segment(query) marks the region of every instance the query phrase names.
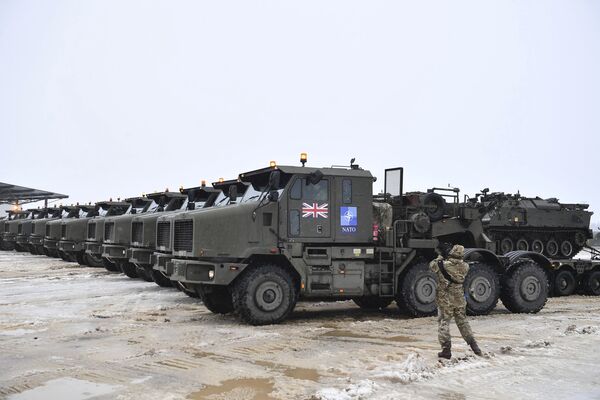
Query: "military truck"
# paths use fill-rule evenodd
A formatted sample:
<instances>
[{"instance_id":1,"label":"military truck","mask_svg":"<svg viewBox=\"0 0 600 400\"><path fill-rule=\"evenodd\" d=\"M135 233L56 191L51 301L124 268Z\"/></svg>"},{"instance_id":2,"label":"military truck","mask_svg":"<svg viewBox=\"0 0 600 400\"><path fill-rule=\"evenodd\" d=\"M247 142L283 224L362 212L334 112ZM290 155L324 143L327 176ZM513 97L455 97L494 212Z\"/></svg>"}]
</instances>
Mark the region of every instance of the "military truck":
<instances>
[{"instance_id":1,"label":"military truck","mask_svg":"<svg viewBox=\"0 0 600 400\"><path fill-rule=\"evenodd\" d=\"M172 257L173 248L178 248L179 243L174 243L172 239L174 236L174 221L183 218L187 218L191 215L207 210L213 207L222 207L234 204L239 204L238 197L243 196L246 192L248 185L236 179L232 180L221 180L212 183L213 189L217 191L217 195L214 200L205 203L203 208L175 214L162 216L157 221L157 251L153 254L152 263L154 272L168 279L173 270L169 266L168 262ZM174 280L171 284L191 297L198 297L197 291L186 288L185 283ZM198 195L205 196L211 192L207 192L203 194L198 192Z\"/></svg>"},{"instance_id":2,"label":"military truck","mask_svg":"<svg viewBox=\"0 0 600 400\"><path fill-rule=\"evenodd\" d=\"M45 227L46 233L45 231L44 244L45 252L48 256L56 258L62 258L64 261L75 262L76 260L72 258L66 253L62 251L58 248L58 244L62 235L62 224L65 219L75 219L85 215L79 205L67 205L61 207L63 211L63 216L59 219L46 222Z\"/></svg>"},{"instance_id":3,"label":"military truck","mask_svg":"<svg viewBox=\"0 0 600 400\"><path fill-rule=\"evenodd\" d=\"M112 216L123 215L130 209L131 205L129 202L109 199L109 201L104 201L96 203L98 207L99 215L88 220L87 229L87 236L84 246L87 259L94 266L103 266L109 271L116 272L121 270L114 263L109 260L102 258L102 245L104 233L104 223L106 218Z\"/></svg>"},{"instance_id":4,"label":"military truck","mask_svg":"<svg viewBox=\"0 0 600 400\"><path fill-rule=\"evenodd\" d=\"M42 208L38 219L36 219L32 222L31 229L31 233L28 240L30 252L35 255L49 255L43 245L45 233L45 227L47 222L61 218L63 211L62 207L54 207L50 207Z\"/></svg>"},{"instance_id":5,"label":"military truck","mask_svg":"<svg viewBox=\"0 0 600 400\"><path fill-rule=\"evenodd\" d=\"M489 189L485 189L480 193L476 194L474 198L468 200L471 204L479 209L482 214L482 220L485 232L492 240L498 242L498 248L501 253L505 254L514 250L533 251L540 253L552 258L568 259L580 252L586 245L587 240L593 237L590 227L590 220L593 213L588 210L589 204L571 204L561 203L555 198L543 199L539 197L530 198L517 194L506 194L502 192L489 193Z\"/></svg>"},{"instance_id":6,"label":"military truck","mask_svg":"<svg viewBox=\"0 0 600 400\"><path fill-rule=\"evenodd\" d=\"M299 299L353 299L360 307L374 309L386 307L395 300L400 309L413 316L426 316L435 314L436 279L427 264L436 256L435 249L440 241L466 244L465 258L472 265L464 287L469 314L487 314L495 307L499 298L511 312L535 313L542 309L547 299L551 262L541 254L529 251L515 251L502 256L495 255L495 244L487 240L477 211L463 206L457 216L433 221L424 210L415 209L404 204L402 167L385 170L385 193L381 196L372 196L374 177L368 172L351 163L349 168L314 168L289 166L269 167L241 174L240 178L257 197L235 207L215 208L184 218L179 214L173 228L173 259L167 263L167 269L172 268L171 279L180 281L198 293L209 310L218 313L236 312L245 322L257 325L281 322L288 316Z\"/></svg>"},{"instance_id":7,"label":"military truck","mask_svg":"<svg viewBox=\"0 0 600 400\"><path fill-rule=\"evenodd\" d=\"M127 251L130 245L131 235L131 223L133 218L138 214L142 214L148 212L153 212L160 206L154 201L144 196L126 199L125 201L131 204L129 211L122 215L106 217L104 221L104 230L102 250L102 259L115 264L122 273L131 278L137 278L138 276L135 265L130 262L127 256Z\"/></svg>"},{"instance_id":8,"label":"military truck","mask_svg":"<svg viewBox=\"0 0 600 400\"><path fill-rule=\"evenodd\" d=\"M17 215L14 210L6 210L6 218L0 221L0 249L6 251L14 250L14 243L11 241L5 241L4 236L10 233L9 230L9 223L16 218Z\"/></svg>"},{"instance_id":9,"label":"military truck","mask_svg":"<svg viewBox=\"0 0 600 400\"><path fill-rule=\"evenodd\" d=\"M198 209L211 206L219 192L215 189L203 186L184 189L180 188L179 192L165 192L152 194L147 196L162 205L153 213L149 213L134 217L132 221L131 246L128 250L127 256L130 262L134 264L139 275L151 279L160 286L165 287L172 287L171 281L163 273L153 270L152 256L156 248L156 230L158 218L176 212Z\"/></svg>"},{"instance_id":10,"label":"military truck","mask_svg":"<svg viewBox=\"0 0 600 400\"><path fill-rule=\"evenodd\" d=\"M33 227L33 223L37 220L46 218L47 213L45 208L38 208L36 209L27 210L31 212L26 219L19 220L18 226L18 230L16 240L16 247L21 251L25 252L26 251L31 252L36 250L30 246L29 240Z\"/></svg>"},{"instance_id":11,"label":"military truck","mask_svg":"<svg viewBox=\"0 0 600 400\"><path fill-rule=\"evenodd\" d=\"M4 229L3 242L8 249L13 250L13 249L22 252L27 251L27 249L22 248L20 244L17 243L17 237L19 233L19 229L20 223L29 218L31 214L32 210L19 210L12 212L13 216L13 219L6 221L4 225Z\"/></svg>"},{"instance_id":12,"label":"military truck","mask_svg":"<svg viewBox=\"0 0 600 400\"><path fill-rule=\"evenodd\" d=\"M103 263L93 259L85 253L85 242L87 233L88 223L92 218L100 215L101 205L91 204L84 204L79 206L81 210L81 214L79 218L64 219L61 223L61 232L60 239L58 243L58 247L59 251L66 253L69 258L75 260L81 265L85 265L95 267L103 267Z\"/></svg>"}]
</instances>

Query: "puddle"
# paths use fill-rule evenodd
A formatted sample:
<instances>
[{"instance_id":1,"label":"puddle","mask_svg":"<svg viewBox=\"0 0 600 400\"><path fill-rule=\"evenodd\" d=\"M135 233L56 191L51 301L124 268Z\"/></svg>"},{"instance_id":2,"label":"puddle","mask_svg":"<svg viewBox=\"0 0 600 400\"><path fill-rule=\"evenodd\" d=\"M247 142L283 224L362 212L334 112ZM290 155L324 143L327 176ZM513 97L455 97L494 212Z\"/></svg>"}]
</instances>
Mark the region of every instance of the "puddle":
<instances>
[{"instance_id":1,"label":"puddle","mask_svg":"<svg viewBox=\"0 0 600 400\"><path fill-rule=\"evenodd\" d=\"M347 330L335 329L324 333L320 336L329 337L340 337L351 338L372 339L383 340L397 342L414 342L418 340L407 336L405 336L380 337L363 334L357 333Z\"/></svg>"},{"instance_id":2,"label":"puddle","mask_svg":"<svg viewBox=\"0 0 600 400\"><path fill-rule=\"evenodd\" d=\"M61 378L49 381L40 386L8 397L8 400L43 400L50 399L73 400L82 400L113 393L119 387L106 384L95 383L88 381L71 378Z\"/></svg>"},{"instance_id":3,"label":"puddle","mask_svg":"<svg viewBox=\"0 0 600 400\"><path fill-rule=\"evenodd\" d=\"M270 395L275 385L268 379L254 378L247 378L245 379L234 379L223 381L221 385L215 386L210 385L199 391L189 394L187 399L198 400L275 400Z\"/></svg>"},{"instance_id":4,"label":"puddle","mask_svg":"<svg viewBox=\"0 0 600 400\"><path fill-rule=\"evenodd\" d=\"M307 380L311 381L318 382L321 376L317 370L309 368L293 367L288 366L274 363L266 361L256 361L255 364L261 366L266 367L273 370L282 372L286 376L294 379L303 380Z\"/></svg>"}]
</instances>

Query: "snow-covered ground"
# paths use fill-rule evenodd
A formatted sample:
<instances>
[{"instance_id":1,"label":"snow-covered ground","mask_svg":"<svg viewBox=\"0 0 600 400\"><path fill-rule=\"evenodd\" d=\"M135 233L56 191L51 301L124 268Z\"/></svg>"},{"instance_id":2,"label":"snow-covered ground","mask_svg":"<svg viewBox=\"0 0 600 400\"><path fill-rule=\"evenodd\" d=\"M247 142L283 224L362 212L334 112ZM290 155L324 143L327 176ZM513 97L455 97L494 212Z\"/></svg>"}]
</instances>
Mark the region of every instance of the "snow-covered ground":
<instances>
[{"instance_id":1,"label":"snow-covered ground","mask_svg":"<svg viewBox=\"0 0 600 400\"><path fill-rule=\"evenodd\" d=\"M0 252L0 399L85 399L89 398L148 399L396 399L467 399L600 399L600 298L577 296L550 299L546 307L537 315L511 315L501 306L490 316L471 318L472 326L487 357L476 358L457 336L454 341L454 359L441 363L436 356L438 349L435 318L406 319L392 305L384 312L364 312L349 302L299 304L290 320L278 326L254 327L241 324L232 316L217 316L210 313L196 300L176 291L95 268L86 268L54 259L11 252Z\"/></svg>"}]
</instances>

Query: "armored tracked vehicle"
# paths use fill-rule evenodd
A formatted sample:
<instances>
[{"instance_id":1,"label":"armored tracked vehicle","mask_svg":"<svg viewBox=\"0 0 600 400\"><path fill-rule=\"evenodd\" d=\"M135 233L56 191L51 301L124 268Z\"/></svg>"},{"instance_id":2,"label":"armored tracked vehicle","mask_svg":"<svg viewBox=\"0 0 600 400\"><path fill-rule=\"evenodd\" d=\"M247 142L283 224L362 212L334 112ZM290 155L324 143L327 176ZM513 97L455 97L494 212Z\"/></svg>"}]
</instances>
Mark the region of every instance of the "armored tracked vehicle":
<instances>
[{"instance_id":1,"label":"armored tracked vehicle","mask_svg":"<svg viewBox=\"0 0 600 400\"><path fill-rule=\"evenodd\" d=\"M102 259L108 262L115 264L118 269L130 278L137 278L138 276L135 265L130 262L127 256L127 251L130 245L131 237L131 223L133 218L138 214L142 214L148 212L153 212L160 206L155 201L143 196L126 199L125 201L131 205L128 211L124 214L116 216L107 216L104 221L104 230L102 250Z\"/></svg>"},{"instance_id":2,"label":"armored tracked vehicle","mask_svg":"<svg viewBox=\"0 0 600 400\"><path fill-rule=\"evenodd\" d=\"M128 251L127 256L130 262L136 266L138 275L148 277L160 286L167 287L172 287L171 281L162 273L153 269L152 256L156 249L156 242L157 220L162 216L166 216L176 212L198 209L205 207L210 207L218 194L218 191L212 188L208 188L204 185L202 186L185 189L181 188L179 192L165 192L152 194L147 196L162 205L154 213L150 213L133 217L132 222L131 247Z\"/></svg>"},{"instance_id":3,"label":"armored tracked vehicle","mask_svg":"<svg viewBox=\"0 0 600 400\"><path fill-rule=\"evenodd\" d=\"M62 207L49 207L41 209L39 218L32 221L31 229L31 233L28 240L30 252L35 255L48 255L43 245L46 230L45 229L46 223L60 218L63 212Z\"/></svg>"},{"instance_id":4,"label":"armored tracked vehicle","mask_svg":"<svg viewBox=\"0 0 600 400\"><path fill-rule=\"evenodd\" d=\"M84 247L87 260L94 266L103 266L110 271L120 271L116 265L108 260L102 258L102 244L104 233L104 224L106 217L122 215L130 209L131 204L124 201L110 201L104 201L96 203L99 215L88 220L87 225L87 234Z\"/></svg>"},{"instance_id":5,"label":"armored tracked vehicle","mask_svg":"<svg viewBox=\"0 0 600 400\"><path fill-rule=\"evenodd\" d=\"M464 286L469 314L488 314L500 297L509 311L535 313L544 307L548 293L550 261L538 252L515 251L500 257L494 253L494 244L486 239L478 211L462 207L456 217L422 218L428 208L403 203L403 168L388 169L385 173L385 193L373 198L373 175L354 164L347 168L316 168L285 166L274 166L241 174L239 178L253 194L236 207L216 207L186 217L178 213L173 232L173 259L166 264L172 271L170 278L181 282L198 293L209 310L218 313L234 312L246 322L257 325L281 322L288 316L299 299L353 299L360 307L372 309L385 308L395 300L400 309L413 316L433 315L435 311L436 278L427 266L435 256L435 248L441 242L476 244L465 251L466 260L472 265Z\"/></svg>"},{"instance_id":6,"label":"armored tracked vehicle","mask_svg":"<svg viewBox=\"0 0 600 400\"><path fill-rule=\"evenodd\" d=\"M519 194L513 195L500 192L490 193L485 189L472 200L482 214L482 220L485 232L492 240L497 242L499 252L505 254L515 250L528 251L534 251L555 259L569 259L581 251L592 236L590 228L590 220L593 213L587 210L589 206L585 204L570 204L560 203L557 198L543 199L538 197L532 198L524 197Z\"/></svg>"}]
</instances>

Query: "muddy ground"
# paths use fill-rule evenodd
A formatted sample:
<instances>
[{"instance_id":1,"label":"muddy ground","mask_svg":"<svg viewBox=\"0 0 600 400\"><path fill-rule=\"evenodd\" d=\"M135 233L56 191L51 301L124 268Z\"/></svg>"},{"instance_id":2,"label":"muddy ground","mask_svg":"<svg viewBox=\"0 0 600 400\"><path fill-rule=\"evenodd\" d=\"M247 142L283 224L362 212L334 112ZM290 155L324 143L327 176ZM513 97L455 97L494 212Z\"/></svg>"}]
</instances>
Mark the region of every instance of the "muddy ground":
<instances>
[{"instance_id":1,"label":"muddy ground","mask_svg":"<svg viewBox=\"0 0 600 400\"><path fill-rule=\"evenodd\" d=\"M89 398L146 399L430 399L521 399L600 399L600 298L577 296L550 299L546 307L537 315L512 315L500 305L492 315L470 319L487 357L475 357L458 336L454 338L454 359L441 363L437 358L436 320L432 318L409 319L401 316L393 305L384 312L363 312L351 302L321 303L300 303L289 321L277 326L253 327L240 324L233 316L214 316L198 301L176 291L95 268L83 268L73 263L13 252L0 252L0 398L19 399L85 399Z\"/></svg>"}]
</instances>

